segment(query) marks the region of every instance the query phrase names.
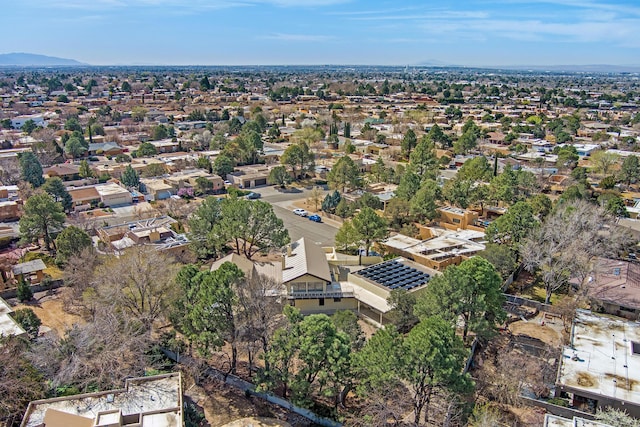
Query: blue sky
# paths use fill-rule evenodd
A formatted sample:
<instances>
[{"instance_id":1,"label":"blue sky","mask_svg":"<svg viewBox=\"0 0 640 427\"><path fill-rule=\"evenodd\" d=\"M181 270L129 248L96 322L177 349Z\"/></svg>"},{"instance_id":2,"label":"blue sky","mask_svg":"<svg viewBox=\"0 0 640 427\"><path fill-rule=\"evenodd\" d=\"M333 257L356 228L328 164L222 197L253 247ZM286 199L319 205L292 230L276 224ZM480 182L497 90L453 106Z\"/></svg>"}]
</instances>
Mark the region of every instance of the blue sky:
<instances>
[{"instance_id":1,"label":"blue sky","mask_svg":"<svg viewBox=\"0 0 640 427\"><path fill-rule=\"evenodd\" d=\"M120 64L215 65L278 64L354 64L413 65L428 61L467 66L599 64L640 65L640 0L398 0L394 1L380 0L7 0L2 7L3 20L0 26L1 53L26 52L71 58L96 65Z\"/></svg>"}]
</instances>

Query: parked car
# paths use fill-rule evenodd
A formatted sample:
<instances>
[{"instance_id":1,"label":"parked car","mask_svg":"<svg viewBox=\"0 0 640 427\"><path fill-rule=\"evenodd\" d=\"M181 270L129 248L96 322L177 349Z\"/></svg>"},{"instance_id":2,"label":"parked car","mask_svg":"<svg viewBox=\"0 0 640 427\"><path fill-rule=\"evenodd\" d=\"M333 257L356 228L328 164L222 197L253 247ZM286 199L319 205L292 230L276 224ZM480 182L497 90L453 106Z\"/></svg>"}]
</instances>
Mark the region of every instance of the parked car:
<instances>
[{"instance_id":1,"label":"parked car","mask_svg":"<svg viewBox=\"0 0 640 427\"><path fill-rule=\"evenodd\" d=\"M232 185L232 184L229 180L225 180L224 183L225 187L226 186Z\"/></svg>"},{"instance_id":2,"label":"parked car","mask_svg":"<svg viewBox=\"0 0 640 427\"><path fill-rule=\"evenodd\" d=\"M293 212L294 214L302 217L306 217L308 213L305 209L297 208L298 209L294 209Z\"/></svg>"},{"instance_id":3,"label":"parked car","mask_svg":"<svg viewBox=\"0 0 640 427\"><path fill-rule=\"evenodd\" d=\"M251 192L245 197L250 200L256 199L259 199L261 196L261 194L253 192Z\"/></svg>"},{"instance_id":4,"label":"parked car","mask_svg":"<svg viewBox=\"0 0 640 427\"><path fill-rule=\"evenodd\" d=\"M320 223L321 221L322 223L322 219L319 215L315 214L314 215L310 215L308 218L309 220Z\"/></svg>"}]
</instances>

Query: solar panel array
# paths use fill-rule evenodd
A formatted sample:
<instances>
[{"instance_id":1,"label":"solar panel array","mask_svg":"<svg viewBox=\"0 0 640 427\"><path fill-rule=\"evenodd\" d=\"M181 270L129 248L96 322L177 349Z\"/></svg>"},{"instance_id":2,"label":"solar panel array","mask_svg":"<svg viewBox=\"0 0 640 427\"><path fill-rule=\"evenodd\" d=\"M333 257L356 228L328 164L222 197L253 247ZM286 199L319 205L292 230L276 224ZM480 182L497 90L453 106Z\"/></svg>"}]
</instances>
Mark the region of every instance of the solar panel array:
<instances>
[{"instance_id":1,"label":"solar panel array","mask_svg":"<svg viewBox=\"0 0 640 427\"><path fill-rule=\"evenodd\" d=\"M399 289L410 290L425 284L431 279L430 275L414 268L406 265L395 260L391 260L383 263L374 265L358 271L356 274L366 278L383 286L392 290Z\"/></svg>"}]
</instances>

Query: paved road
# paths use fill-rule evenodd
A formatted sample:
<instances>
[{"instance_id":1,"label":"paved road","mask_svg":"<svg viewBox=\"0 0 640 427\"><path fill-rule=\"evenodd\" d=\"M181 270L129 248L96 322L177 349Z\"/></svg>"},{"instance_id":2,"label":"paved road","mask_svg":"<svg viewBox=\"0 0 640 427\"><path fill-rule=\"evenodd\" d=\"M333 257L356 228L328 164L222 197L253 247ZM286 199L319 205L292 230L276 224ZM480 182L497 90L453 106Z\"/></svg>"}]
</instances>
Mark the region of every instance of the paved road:
<instances>
[{"instance_id":1,"label":"paved road","mask_svg":"<svg viewBox=\"0 0 640 427\"><path fill-rule=\"evenodd\" d=\"M292 202L298 200L303 200L307 198L310 190L302 189L298 192L290 193L284 193L279 191L272 186L253 189L251 190L262 195L261 200L271 203L277 216L283 220L285 226L289 231L292 241L298 240L302 237L306 237L322 246L333 246L335 237L339 224L334 221L329 221L329 223L316 223L305 217L300 217L291 213L295 207Z\"/></svg>"},{"instance_id":2,"label":"paved road","mask_svg":"<svg viewBox=\"0 0 640 427\"><path fill-rule=\"evenodd\" d=\"M300 217L292 213L292 211L277 205L273 205L274 211L277 216L283 220L285 226L288 230L292 241L296 241L302 237L306 237L321 246L333 246L335 235L338 229L326 223L318 223L311 221L305 217Z\"/></svg>"}]
</instances>

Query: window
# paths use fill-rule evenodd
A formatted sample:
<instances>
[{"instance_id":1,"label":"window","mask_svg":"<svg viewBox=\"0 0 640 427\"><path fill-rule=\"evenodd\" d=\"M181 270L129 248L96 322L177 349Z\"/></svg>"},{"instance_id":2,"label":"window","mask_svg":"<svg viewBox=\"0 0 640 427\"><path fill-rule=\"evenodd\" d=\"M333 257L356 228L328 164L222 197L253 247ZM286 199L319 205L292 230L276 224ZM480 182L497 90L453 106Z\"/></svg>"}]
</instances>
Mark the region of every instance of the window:
<instances>
[{"instance_id":1,"label":"window","mask_svg":"<svg viewBox=\"0 0 640 427\"><path fill-rule=\"evenodd\" d=\"M455 224L460 224L461 220L457 218L453 218L452 221Z\"/></svg>"},{"instance_id":2,"label":"window","mask_svg":"<svg viewBox=\"0 0 640 427\"><path fill-rule=\"evenodd\" d=\"M319 306L324 306L325 304L325 299L323 298L319 298Z\"/></svg>"},{"instance_id":3,"label":"window","mask_svg":"<svg viewBox=\"0 0 640 427\"><path fill-rule=\"evenodd\" d=\"M640 355L640 343L638 342L633 342L632 340L631 345L631 350L632 354L636 355Z\"/></svg>"},{"instance_id":4,"label":"window","mask_svg":"<svg viewBox=\"0 0 640 427\"><path fill-rule=\"evenodd\" d=\"M341 298L339 297L334 297L333 301L337 303L341 302Z\"/></svg>"}]
</instances>

